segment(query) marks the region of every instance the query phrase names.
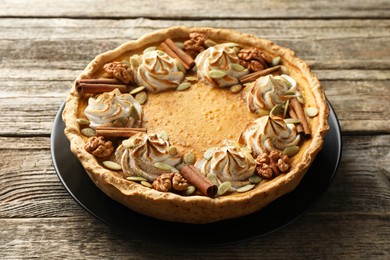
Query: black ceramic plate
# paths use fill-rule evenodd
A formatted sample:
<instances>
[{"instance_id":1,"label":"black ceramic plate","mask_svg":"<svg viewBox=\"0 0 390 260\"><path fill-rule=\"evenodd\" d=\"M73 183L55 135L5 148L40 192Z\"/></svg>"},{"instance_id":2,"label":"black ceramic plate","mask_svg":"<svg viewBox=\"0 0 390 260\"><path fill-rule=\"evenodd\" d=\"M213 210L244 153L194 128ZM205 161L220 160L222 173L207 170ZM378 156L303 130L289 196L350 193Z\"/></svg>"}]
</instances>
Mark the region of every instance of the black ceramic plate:
<instances>
[{"instance_id":1,"label":"black ceramic plate","mask_svg":"<svg viewBox=\"0 0 390 260\"><path fill-rule=\"evenodd\" d=\"M332 108L329 119L330 130L326 137L324 147L315 160L298 187L292 192L278 199L260 211L245 217L208 224L197 225L191 224L176 223L157 220L137 213L111 199L96 187L74 155L70 152L70 144L64 133L64 125L61 116L64 107L64 103L56 116L51 137L51 152L54 165L59 178L72 197L91 214L98 219L132 238L163 243L198 245L210 245L230 243L244 240L259 236L268 234L292 222L313 204L328 187L336 173L341 157L341 138L340 127L336 116Z\"/></svg>"}]
</instances>

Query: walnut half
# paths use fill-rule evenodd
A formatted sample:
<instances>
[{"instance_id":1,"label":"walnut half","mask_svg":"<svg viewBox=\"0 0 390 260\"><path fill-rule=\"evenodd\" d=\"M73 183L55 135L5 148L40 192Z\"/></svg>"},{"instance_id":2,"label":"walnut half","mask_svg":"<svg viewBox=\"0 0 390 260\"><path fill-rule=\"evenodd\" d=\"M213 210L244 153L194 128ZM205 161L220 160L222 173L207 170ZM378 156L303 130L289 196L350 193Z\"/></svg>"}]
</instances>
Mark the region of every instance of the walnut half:
<instances>
[{"instance_id":1,"label":"walnut half","mask_svg":"<svg viewBox=\"0 0 390 260\"><path fill-rule=\"evenodd\" d=\"M107 74L108 73L111 77L112 76L118 79L127 84L128 83L133 81L133 78L131 69L129 65L121 62L113 62L111 63L105 64L103 68Z\"/></svg>"},{"instance_id":2,"label":"walnut half","mask_svg":"<svg viewBox=\"0 0 390 260\"><path fill-rule=\"evenodd\" d=\"M173 189L173 190L180 191L186 190L188 187L188 183L186 179L179 173L166 173L162 174L153 181L152 186L155 189L159 191L166 192L167 192Z\"/></svg>"},{"instance_id":3,"label":"walnut half","mask_svg":"<svg viewBox=\"0 0 390 260\"><path fill-rule=\"evenodd\" d=\"M106 141L103 136L98 136L100 137L93 136L88 139L84 147L86 151L97 157L102 158L108 157L113 153L114 149L113 145L111 141Z\"/></svg>"},{"instance_id":4,"label":"walnut half","mask_svg":"<svg viewBox=\"0 0 390 260\"><path fill-rule=\"evenodd\" d=\"M270 179L277 176L282 172L287 172L290 167L290 161L288 156L283 154L283 153L276 151L271 151L270 154L264 153L260 154L256 159L255 161L257 165L256 167L256 171L258 175L266 179Z\"/></svg>"}]
</instances>

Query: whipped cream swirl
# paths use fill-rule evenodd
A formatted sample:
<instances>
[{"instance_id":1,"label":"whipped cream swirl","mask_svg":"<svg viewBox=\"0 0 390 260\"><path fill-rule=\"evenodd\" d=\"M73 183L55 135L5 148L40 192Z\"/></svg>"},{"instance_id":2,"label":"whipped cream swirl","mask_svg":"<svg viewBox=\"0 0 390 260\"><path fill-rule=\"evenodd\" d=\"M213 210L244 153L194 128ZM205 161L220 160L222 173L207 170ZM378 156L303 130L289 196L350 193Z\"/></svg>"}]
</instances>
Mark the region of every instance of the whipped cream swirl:
<instances>
[{"instance_id":1,"label":"whipped cream swirl","mask_svg":"<svg viewBox=\"0 0 390 260\"><path fill-rule=\"evenodd\" d=\"M238 70L236 68L241 66L237 63L239 63L239 59L234 49L229 47L225 45L217 45L208 48L197 56L195 60L197 71L198 78L202 80L206 83L213 87L226 87L234 85L239 83L238 77L239 78L249 73L248 69ZM219 70L225 72L225 76L218 78L212 78L209 72L213 70Z\"/></svg>"},{"instance_id":2,"label":"whipped cream swirl","mask_svg":"<svg viewBox=\"0 0 390 260\"><path fill-rule=\"evenodd\" d=\"M90 127L94 128L98 126L112 126L112 123L117 119L123 118L128 120L126 127L137 127L141 124L142 116L142 108L140 104L129 94L123 94L117 89L110 92L106 92L101 94L96 97L91 97L88 101L88 105L84 112L90 122Z\"/></svg>"},{"instance_id":3,"label":"whipped cream swirl","mask_svg":"<svg viewBox=\"0 0 390 260\"><path fill-rule=\"evenodd\" d=\"M117 149L115 155L117 162L121 164L124 173L129 176L137 176L146 178L148 181L152 182L163 173L172 172L176 170L173 167L181 162L181 156L177 155L170 155L169 152L170 143L168 141L161 138L156 134L139 133L122 142L122 143ZM171 169L164 169L155 167L156 162L165 164L165 166L171 166Z\"/></svg>"},{"instance_id":4,"label":"whipped cream swirl","mask_svg":"<svg viewBox=\"0 0 390 260\"><path fill-rule=\"evenodd\" d=\"M279 76L268 75L259 78L255 81L251 83L246 87L242 93L242 96L250 112L256 113L260 109L266 110L270 110L276 105L285 103L287 100L286 92L290 91L291 92L296 93L296 81L292 78L287 75L283 75Z\"/></svg>"},{"instance_id":5,"label":"whipped cream swirl","mask_svg":"<svg viewBox=\"0 0 390 260\"><path fill-rule=\"evenodd\" d=\"M220 184L226 181L230 181L233 188L237 188L248 182L248 178L254 174L255 169L256 165L254 160L252 156L247 152L245 152L240 148L236 146L225 146L223 147L216 147L212 156L211 159L207 160L203 158L196 162L195 166L203 172L206 176L211 173L211 174L215 174Z\"/></svg>"},{"instance_id":6,"label":"whipped cream swirl","mask_svg":"<svg viewBox=\"0 0 390 260\"><path fill-rule=\"evenodd\" d=\"M174 89L183 81L184 77L184 72L180 70L177 63L178 61L170 56L166 53L160 50L155 50L146 52L139 56L135 58L137 62L132 62L132 70L134 71L134 75L136 84L140 86L144 86L150 91L155 92L159 92L164 91L170 89Z\"/></svg>"},{"instance_id":7,"label":"whipped cream swirl","mask_svg":"<svg viewBox=\"0 0 390 260\"><path fill-rule=\"evenodd\" d=\"M255 120L248 124L248 125L240 137L239 142L244 144L252 149L252 154L255 158L260 154L264 153L268 153L273 150L282 151L287 147L297 145L300 140L300 136L297 132L294 124L286 124L282 118L273 116L264 116Z\"/></svg>"}]
</instances>

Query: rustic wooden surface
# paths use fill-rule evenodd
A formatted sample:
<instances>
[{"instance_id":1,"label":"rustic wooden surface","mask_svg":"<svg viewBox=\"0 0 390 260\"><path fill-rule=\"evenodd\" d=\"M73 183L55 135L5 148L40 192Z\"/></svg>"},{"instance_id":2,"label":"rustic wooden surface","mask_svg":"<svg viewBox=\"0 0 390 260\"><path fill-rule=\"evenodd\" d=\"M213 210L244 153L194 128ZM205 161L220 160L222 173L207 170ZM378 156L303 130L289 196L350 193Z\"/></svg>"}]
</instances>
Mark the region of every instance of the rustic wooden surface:
<instances>
[{"instance_id":1,"label":"rustic wooden surface","mask_svg":"<svg viewBox=\"0 0 390 260\"><path fill-rule=\"evenodd\" d=\"M50 1L26 0L12 1L0 0L0 244L0 259L31 258L191 258L269 258L390 259L390 18L390 4L389 0L307 1L273 0L177 1ZM134 39L152 30L175 25L226 27L268 38L283 46L294 49L299 57L307 61L318 76L339 119L343 136L343 156L338 174L328 190L308 212L288 226L270 235L231 245L199 248L169 246L128 238L95 219L79 206L70 196L60 182L53 167L50 154L50 135L54 118L74 79L95 55L113 48L127 40Z\"/></svg>"}]
</instances>

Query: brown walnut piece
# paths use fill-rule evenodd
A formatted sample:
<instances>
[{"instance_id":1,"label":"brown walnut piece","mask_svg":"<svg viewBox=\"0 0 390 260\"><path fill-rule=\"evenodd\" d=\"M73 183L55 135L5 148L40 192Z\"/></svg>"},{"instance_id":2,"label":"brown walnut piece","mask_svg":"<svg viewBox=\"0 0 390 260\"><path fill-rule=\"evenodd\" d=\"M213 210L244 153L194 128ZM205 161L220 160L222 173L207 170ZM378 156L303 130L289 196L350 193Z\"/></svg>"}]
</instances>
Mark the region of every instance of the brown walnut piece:
<instances>
[{"instance_id":1,"label":"brown walnut piece","mask_svg":"<svg viewBox=\"0 0 390 260\"><path fill-rule=\"evenodd\" d=\"M100 137L93 136L88 139L84 147L86 151L99 158L103 158L108 157L113 153L114 149L113 145L111 141L106 141L103 136L98 136Z\"/></svg>"},{"instance_id":2,"label":"brown walnut piece","mask_svg":"<svg viewBox=\"0 0 390 260\"><path fill-rule=\"evenodd\" d=\"M260 154L256 159L255 161L257 165L256 167L256 171L258 175L266 179L270 179L277 176L282 172L287 172L290 166L290 161L288 156L281 153L282 152L275 151L271 151L270 154L264 153Z\"/></svg>"},{"instance_id":3,"label":"brown walnut piece","mask_svg":"<svg viewBox=\"0 0 390 260\"><path fill-rule=\"evenodd\" d=\"M121 62L111 62L113 63L108 63L104 65L103 70L104 68L105 72L114 77L118 79L127 84L128 83L133 81L133 78L131 69L129 65Z\"/></svg>"},{"instance_id":4,"label":"brown walnut piece","mask_svg":"<svg viewBox=\"0 0 390 260\"><path fill-rule=\"evenodd\" d=\"M259 49L252 47L251 48L247 48L241 49L239 53L238 54L239 60L240 58L239 64L250 70L254 72L257 71L263 70L267 68L267 60L264 53Z\"/></svg>"},{"instance_id":5,"label":"brown walnut piece","mask_svg":"<svg viewBox=\"0 0 390 260\"><path fill-rule=\"evenodd\" d=\"M184 50L188 53L194 58L195 57L201 52L204 50L205 50L205 45L204 45L207 38L206 35L199 33L194 32L189 34L190 39L184 42Z\"/></svg>"},{"instance_id":6,"label":"brown walnut piece","mask_svg":"<svg viewBox=\"0 0 390 260\"><path fill-rule=\"evenodd\" d=\"M155 189L159 191L166 192L167 192L173 189L173 190L180 191L186 190L188 187L188 183L186 179L179 173L163 173L153 181L152 186Z\"/></svg>"}]
</instances>

